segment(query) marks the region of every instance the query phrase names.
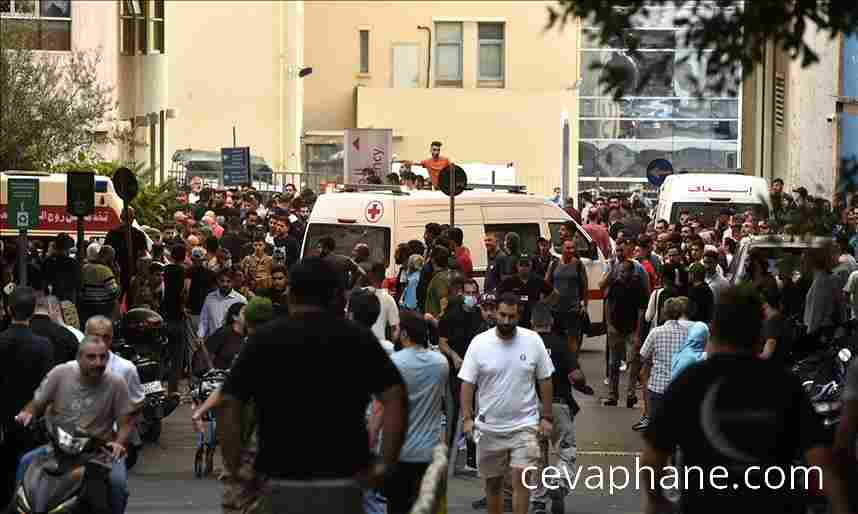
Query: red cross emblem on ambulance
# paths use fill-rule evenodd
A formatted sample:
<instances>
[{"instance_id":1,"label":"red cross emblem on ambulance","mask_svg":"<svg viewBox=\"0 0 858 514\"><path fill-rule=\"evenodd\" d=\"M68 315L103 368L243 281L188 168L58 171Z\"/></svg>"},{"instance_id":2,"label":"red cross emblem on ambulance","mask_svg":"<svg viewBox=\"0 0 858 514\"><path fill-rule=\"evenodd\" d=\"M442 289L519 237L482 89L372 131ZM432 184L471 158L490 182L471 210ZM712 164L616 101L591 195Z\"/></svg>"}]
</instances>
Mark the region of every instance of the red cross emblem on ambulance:
<instances>
[{"instance_id":1,"label":"red cross emblem on ambulance","mask_svg":"<svg viewBox=\"0 0 858 514\"><path fill-rule=\"evenodd\" d=\"M366 220L370 223L376 223L382 218L384 211L383 205L380 201L374 200L369 203L366 208L365 213Z\"/></svg>"}]
</instances>

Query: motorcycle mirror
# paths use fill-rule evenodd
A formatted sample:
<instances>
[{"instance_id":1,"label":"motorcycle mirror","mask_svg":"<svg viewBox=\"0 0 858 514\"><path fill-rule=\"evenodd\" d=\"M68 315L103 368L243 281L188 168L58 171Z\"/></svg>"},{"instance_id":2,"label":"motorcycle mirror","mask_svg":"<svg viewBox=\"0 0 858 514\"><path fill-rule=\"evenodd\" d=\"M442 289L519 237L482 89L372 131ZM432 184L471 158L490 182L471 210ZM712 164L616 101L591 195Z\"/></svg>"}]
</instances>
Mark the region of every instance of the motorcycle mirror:
<instances>
[{"instance_id":1,"label":"motorcycle mirror","mask_svg":"<svg viewBox=\"0 0 858 514\"><path fill-rule=\"evenodd\" d=\"M851 359L852 358L852 354L850 350L846 348L844 348L840 350L838 354L838 358L844 363L848 363Z\"/></svg>"}]
</instances>

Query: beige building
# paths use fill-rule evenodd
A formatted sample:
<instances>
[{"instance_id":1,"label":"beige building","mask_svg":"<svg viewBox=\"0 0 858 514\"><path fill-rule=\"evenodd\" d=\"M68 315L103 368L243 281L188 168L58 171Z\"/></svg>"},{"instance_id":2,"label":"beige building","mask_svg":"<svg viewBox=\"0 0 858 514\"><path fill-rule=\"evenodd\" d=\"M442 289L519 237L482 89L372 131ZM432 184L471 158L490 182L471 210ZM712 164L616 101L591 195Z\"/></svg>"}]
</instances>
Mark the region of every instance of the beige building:
<instances>
[{"instance_id":1,"label":"beige building","mask_svg":"<svg viewBox=\"0 0 858 514\"><path fill-rule=\"evenodd\" d=\"M238 146L250 146L253 154L261 156L276 170L300 172L301 106L301 81L298 76L302 63L303 33L303 2L119 0L20 0L0 2L2 21L29 24L35 32L52 28L51 38L36 38L35 48L60 55L71 49L100 52L99 74L102 81L113 86L117 109L112 120L105 121L103 131L133 125L137 140L147 145L133 150L113 146L100 148L106 158L132 158L138 162L169 165L174 151L187 148L213 150L232 145L235 126Z\"/></svg>"},{"instance_id":2,"label":"beige building","mask_svg":"<svg viewBox=\"0 0 858 514\"><path fill-rule=\"evenodd\" d=\"M565 109L574 126L576 103L574 86L579 76L575 25L562 32L545 30L548 2L430 2L316 1L305 3L305 61L316 70L305 82L304 129L307 148L336 142L343 128L393 128L394 152L399 159L420 160L428 157L430 142L438 139L444 144L442 153L459 162L478 162L503 165L514 163L518 182L527 185L531 192L548 193L559 184L562 166L561 118ZM570 170L576 167L576 145L571 145Z\"/></svg>"},{"instance_id":3,"label":"beige building","mask_svg":"<svg viewBox=\"0 0 858 514\"><path fill-rule=\"evenodd\" d=\"M101 51L100 78L115 87L116 122L134 125L135 135L148 146L103 149L107 157L132 157L139 162L169 165L174 151L188 148L210 150L232 145L235 126L238 145L265 159L275 171L298 172L307 169L341 170L342 133L345 128L392 128L394 152L399 159L421 160L428 157L430 141L442 140L444 154L461 163L514 164L518 181L537 193L547 193L560 184L563 165L561 119L565 113L570 121L570 195L577 191L579 169L587 188L598 177L635 184L644 181L642 170L650 158L664 156L686 166L735 167L756 175L775 176L783 166L765 161L786 158L772 143L758 151L771 138L772 68L763 67L747 77L739 98L714 98L703 104L687 97L680 75L664 81L669 87L623 103L614 103L594 91L598 78L588 68L592 59L625 58L622 49L603 49L587 41L587 31L574 22L561 31L545 29L549 2L461 1L454 2L147 0L19 0L0 2L4 23L30 23L39 33L39 49L59 53L72 48ZM806 118L809 95L824 96L826 88L815 89L807 79L801 96L788 96L787 117ZM792 168L822 169L823 159L806 148L794 153ZM663 35L672 15L667 11L647 29ZM656 52L682 57L674 42L666 39ZM312 66L313 73L301 79L298 72Z\"/></svg>"}]
</instances>

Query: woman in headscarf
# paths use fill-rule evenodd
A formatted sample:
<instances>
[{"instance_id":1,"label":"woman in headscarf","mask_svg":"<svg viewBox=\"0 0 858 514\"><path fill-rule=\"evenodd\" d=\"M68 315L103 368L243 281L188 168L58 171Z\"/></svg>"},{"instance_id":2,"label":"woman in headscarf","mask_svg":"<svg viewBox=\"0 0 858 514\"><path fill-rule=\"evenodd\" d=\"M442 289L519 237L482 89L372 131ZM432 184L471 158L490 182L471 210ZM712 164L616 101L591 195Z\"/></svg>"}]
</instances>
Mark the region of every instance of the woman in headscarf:
<instances>
[{"instance_id":1,"label":"woman in headscarf","mask_svg":"<svg viewBox=\"0 0 858 514\"><path fill-rule=\"evenodd\" d=\"M705 359L705 347L709 337L709 330L707 324L700 322L693 322L689 328L687 337L682 347L672 358L671 377L671 381L675 380L683 370L692 365Z\"/></svg>"}]
</instances>

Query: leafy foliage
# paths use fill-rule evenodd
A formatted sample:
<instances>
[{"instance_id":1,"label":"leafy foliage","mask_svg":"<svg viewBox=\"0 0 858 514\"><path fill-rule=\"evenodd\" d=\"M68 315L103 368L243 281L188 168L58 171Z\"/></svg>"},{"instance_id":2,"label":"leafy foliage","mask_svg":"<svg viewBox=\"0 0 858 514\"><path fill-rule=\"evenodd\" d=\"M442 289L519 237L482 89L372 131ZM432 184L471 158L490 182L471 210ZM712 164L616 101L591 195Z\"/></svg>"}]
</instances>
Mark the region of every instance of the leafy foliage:
<instances>
[{"instance_id":1,"label":"leafy foliage","mask_svg":"<svg viewBox=\"0 0 858 514\"><path fill-rule=\"evenodd\" d=\"M130 167L138 179L140 186L138 194L131 204L135 211L136 218L139 224L157 227L170 220L173 212L179 209L180 205L177 200L177 186L175 181L166 181L154 186L152 178L155 170L140 164ZM76 160L60 162L51 168L53 172L58 173L77 171L93 171L98 175L112 177L114 173L122 164L115 161L101 161L91 159L84 154L80 154Z\"/></svg>"},{"instance_id":2,"label":"leafy foliage","mask_svg":"<svg viewBox=\"0 0 858 514\"><path fill-rule=\"evenodd\" d=\"M662 9L685 5L673 23L683 35L677 45L697 50L697 59L702 59L704 50L710 49L717 58L707 59L707 84L698 85L698 89L709 88L735 93L744 70L751 70L754 64L762 62L766 43L771 41L806 67L819 61L817 54L805 41L808 29L814 25L832 38L840 34L854 34L858 28L858 2L852 1L788 0L757 0L745 1L741 8L736 8L737 2L725 0L691 0L684 2L677 0L629 0L618 2L599 0L559 0L557 6L548 7L548 28L562 28L578 19L586 20L586 25L596 28L600 44L615 46L618 40L630 54L638 54L640 39L631 28L654 16ZM618 66L597 64L592 69L602 71L601 85L617 99L625 95L633 95L660 71L657 65L637 82L636 91L628 91L629 70Z\"/></svg>"},{"instance_id":3,"label":"leafy foliage","mask_svg":"<svg viewBox=\"0 0 858 514\"><path fill-rule=\"evenodd\" d=\"M112 89L99 81L97 69L101 59L99 52L74 51L54 54L29 50L16 43L16 35L0 34L0 170L31 170L46 169L59 160L67 159L83 151L90 151L94 145L94 132L112 110Z\"/></svg>"}]
</instances>

